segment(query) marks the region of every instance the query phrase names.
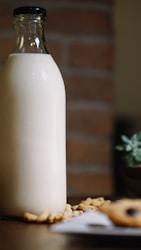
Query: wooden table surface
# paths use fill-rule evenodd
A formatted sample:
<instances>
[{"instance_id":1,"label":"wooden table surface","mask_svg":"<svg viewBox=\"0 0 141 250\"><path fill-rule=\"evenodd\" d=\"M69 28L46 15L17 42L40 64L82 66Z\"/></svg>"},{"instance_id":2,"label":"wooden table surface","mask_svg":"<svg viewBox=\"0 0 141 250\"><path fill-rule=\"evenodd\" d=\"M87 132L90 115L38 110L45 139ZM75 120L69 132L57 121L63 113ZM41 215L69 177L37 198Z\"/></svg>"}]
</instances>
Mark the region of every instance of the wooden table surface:
<instances>
[{"instance_id":1,"label":"wooden table surface","mask_svg":"<svg viewBox=\"0 0 141 250\"><path fill-rule=\"evenodd\" d=\"M22 222L14 221L0 221L0 249L3 250L89 250L96 249L102 250L107 249L116 250L120 249L121 250L133 249L133 250L137 249L141 249L141 239L137 241L136 240L132 241L127 238L126 240L121 238L117 239L111 239L101 238L96 238L92 236L80 235L70 235L59 233L54 233L50 232L49 227L44 224L36 225L38 224L27 224Z\"/></svg>"},{"instance_id":2,"label":"wooden table surface","mask_svg":"<svg viewBox=\"0 0 141 250\"><path fill-rule=\"evenodd\" d=\"M54 233L50 231L50 227L45 224L34 224L26 223L22 221L10 220L0 220L0 250L93 250L91 249L100 250L114 250L141 249L141 238L121 237L120 238L114 237L109 237L107 238L102 236L98 237L91 235L74 235L70 234Z\"/></svg>"}]
</instances>

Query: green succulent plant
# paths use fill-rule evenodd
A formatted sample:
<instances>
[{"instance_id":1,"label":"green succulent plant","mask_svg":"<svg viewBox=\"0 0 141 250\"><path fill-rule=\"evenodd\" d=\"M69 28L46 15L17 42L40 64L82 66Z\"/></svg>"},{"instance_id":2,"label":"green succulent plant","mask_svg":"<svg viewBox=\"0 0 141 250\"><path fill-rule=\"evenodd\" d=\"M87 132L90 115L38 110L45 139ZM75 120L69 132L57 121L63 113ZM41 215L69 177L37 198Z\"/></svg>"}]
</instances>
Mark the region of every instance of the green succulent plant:
<instances>
[{"instance_id":1,"label":"green succulent plant","mask_svg":"<svg viewBox=\"0 0 141 250\"><path fill-rule=\"evenodd\" d=\"M123 159L126 165L129 166L133 166L139 164L141 164L141 131L140 131L137 133L133 134L130 138L125 135L121 135L121 138L122 144L116 146L116 150L121 151L123 151Z\"/></svg>"}]
</instances>

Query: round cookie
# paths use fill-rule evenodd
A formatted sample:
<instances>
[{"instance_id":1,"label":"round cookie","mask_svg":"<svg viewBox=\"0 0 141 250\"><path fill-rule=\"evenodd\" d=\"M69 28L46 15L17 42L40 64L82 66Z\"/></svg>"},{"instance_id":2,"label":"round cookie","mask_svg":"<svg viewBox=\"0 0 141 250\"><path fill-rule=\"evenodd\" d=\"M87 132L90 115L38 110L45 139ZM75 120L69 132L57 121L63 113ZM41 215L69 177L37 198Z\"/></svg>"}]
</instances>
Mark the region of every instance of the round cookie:
<instances>
[{"instance_id":1,"label":"round cookie","mask_svg":"<svg viewBox=\"0 0 141 250\"><path fill-rule=\"evenodd\" d=\"M120 226L126 226L137 227L141 227L141 199L122 199L109 203L111 204L106 204L100 207L99 210L102 212L106 213L113 223Z\"/></svg>"}]
</instances>

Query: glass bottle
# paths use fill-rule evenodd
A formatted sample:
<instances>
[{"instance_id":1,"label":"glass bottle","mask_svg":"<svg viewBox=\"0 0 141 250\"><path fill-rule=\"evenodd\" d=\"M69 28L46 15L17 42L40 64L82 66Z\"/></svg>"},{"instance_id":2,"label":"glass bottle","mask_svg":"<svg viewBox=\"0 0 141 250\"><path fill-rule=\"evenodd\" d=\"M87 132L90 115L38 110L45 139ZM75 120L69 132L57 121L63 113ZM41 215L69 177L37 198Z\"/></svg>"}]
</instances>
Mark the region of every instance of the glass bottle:
<instances>
[{"instance_id":1,"label":"glass bottle","mask_svg":"<svg viewBox=\"0 0 141 250\"><path fill-rule=\"evenodd\" d=\"M45 39L45 30L44 26L46 17L46 11L43 7L19 7L13 10L16 33L16 41L14 50L9 56L1 71L0 78L0 195L1 199L0 206L0 215L17 216L22 216L24 211L39 213L44 210L52 212L58 212L63 211L66 203L66 120L65 116L66 108L66 104L64 83L60 72L52 57L47 51Z\"/></svg>"}]
</instances>

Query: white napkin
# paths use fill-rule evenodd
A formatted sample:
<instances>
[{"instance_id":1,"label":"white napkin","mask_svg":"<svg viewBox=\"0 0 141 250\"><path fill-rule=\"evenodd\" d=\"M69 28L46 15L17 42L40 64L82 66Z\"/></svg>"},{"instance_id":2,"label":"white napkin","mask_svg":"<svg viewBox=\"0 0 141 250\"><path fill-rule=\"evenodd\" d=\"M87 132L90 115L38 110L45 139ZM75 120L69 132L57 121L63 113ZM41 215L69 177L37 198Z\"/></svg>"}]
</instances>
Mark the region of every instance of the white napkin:
<instances>
[{"instance_id":1,"label":"white napkin","mask_svg":"<svg viewBox=\"0 0 141 250\"><path fill-rule=\"evenodd\" d=\"M71 219L66 222L60 222L51 226L51 230L56 232L60 232L77 233L91 233L95 227L97 230L98 228L109 227L113 227L113 225L112 223L106 215L100 212L96 211L94 212L86 212L78 216Z\"/></svg>"},{"instance_id":2,"label":"white napkin","mask_svg":"<svg viewBox=\"0 0 141 250\"><path fill-rule=\"evenodd\" d=\"M61 222L54 224L50 226L51 231L56 232L68 233L85 234L99 235L110 236L126 236L141 237L141 228L125 227L118 227L113 224L106 214L103 213L98 211L94 211L96 212L86 212L81 215L78 216L71 219L66 222Z\"/></svg>"}]
</instances>

